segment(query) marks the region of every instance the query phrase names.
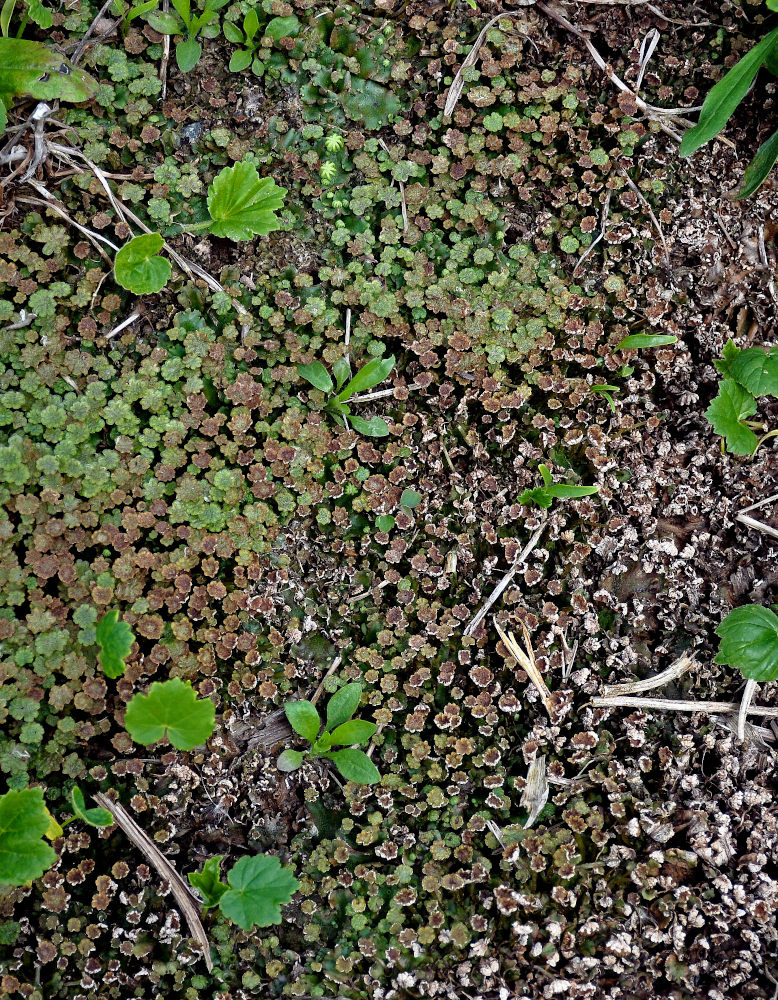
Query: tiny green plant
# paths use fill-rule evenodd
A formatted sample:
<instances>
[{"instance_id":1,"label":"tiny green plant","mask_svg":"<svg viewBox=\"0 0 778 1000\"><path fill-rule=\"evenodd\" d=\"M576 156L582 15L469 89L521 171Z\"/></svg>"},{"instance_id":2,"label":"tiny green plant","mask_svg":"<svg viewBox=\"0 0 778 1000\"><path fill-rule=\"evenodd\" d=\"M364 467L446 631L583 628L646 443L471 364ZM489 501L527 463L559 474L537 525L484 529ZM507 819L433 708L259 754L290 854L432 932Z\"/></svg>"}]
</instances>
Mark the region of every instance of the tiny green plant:
<instances>
[{"instance_id":1,"label":"tiny green plant","mask_svg":"<svg viewBox=\"0 0 778 1000\"><path fill-rule=\"evenodd\" d=\"M550 507L553 500L559 498L564 499L579 498L599 493L599 486L576 486L565 484L553 484L550 470L543 464L539 464L539 470L544 482L544 486L526 490L519 496L519 503L526 505L534 505L545 508Z\"/></svg>"},{"instance_id":2,"label":"tiny green plant","mask_svg":"<svg viewBox=\"0 0 778 1000\"><path fill-rule=\"evenodd\" d=\"M265 927L282 922L281 905L288 903L300 885L288 869L282 867L277 858L263 855L241 858L227 874L227 884L220 881L219 872L222 855L210 858L204 863L202 871L188 875L189 883L197 889L203 900L203 909L219 908L222 914L247 932L254 926Z\"/></svg>"},{"instance_id":3,"label":"tiny green plant","mask_svg":"<svg viewBox=\"0 0 778 1000\"><path fill-rule=\"evenodd\" d=\"M125 714L125 728L136 743L146 746L165 739L179 750L188 751L206 742L214 730L215 707L210 698L198 699L190 682L185 682L177 677L167 681L153 683L148 694L136 694L128 704Z\"/></svg>"},{"instance_id":4,"label":"tiny green plant","mask_svg":"<svg viewBox=\"0 0 778 1000\"><path fill-rule=\"evenodd\" d=\"M244 17L242 29L232 22L226 20L223 25L223 32L228 41L241 47L232 54L229 65L230 72L241 72L250 66L254 75L261 77L265 74L266 62L262 53L262 42L276 42L286 37L293 37L299 33L301 25L296 15L271 18L264 26L260 34L260 21L256 8L251 8Z\"/></svg>"},{"instance_id":5,"label":"tiny green plant","mask_svg":"<svg viewBox=\"0 0 778 1000\"><path fill-rule=\"evenodd\" d=\"M771 609L758 605L748 605L733 609L715 630L720 639L720 648L715 662L732 666L740 670L745 678L759 682L778 680L778 616Z\"/></svg>"},{"instance_id":6,"label":"tiny green plant","mask_svg":"<svg viewBox=\"0 0 778 1000\"><path fill-rule=\"evenodd\" d=\"M197 37L215 37L219 34L218 19L218 11L227 4L230 0L206 0L202 13L195 15L192 11L191 0L170 0L176 12L154 10L147 12L146 19L153 29L162 34L185 36L175 46L176 59L179 69L185 73L192 70L202 56L202 47Z\"/></svg>"},{"instance_id":7,"label":"tiny green plant","mask_svg":"<svg viewBox=\"0 0 778 1000\"><path fill-rule=\"evenodd\" d=\"M754 454L761 443L778 433L775 429L758 438L755 431L763 428L763 424L747 419L757 413L757 399L764 396L778 397L778 346L769 349L756 347L740 350L731 340L724 347L722 358L716 362L716 367L724 377L718 387L718 393L704 414L714 430L724 439L722 443L731 454L745 456Z\"/></svg>"},{"instance_id":8,"label":"tiny green plant","mask_svg":"<svg viewBox=\"0 0 778 1000\"><path fill-rule=\"evenodd\" d=\"M95 635L99 650L99 662L104 673L110 678L114 679L122 675L126 667L126 659L131 651L135 638L130 626L126 623L119 620L119 610L111 610L102 616L97 626Z\"/></svg>"},{"instance_id":9,"label":"tiny green plant","mask_svg":"<svg viewBox=\"0 0 778 1000\"><path fill-rule=\"evenodd\" d=\"M616 404L611 393L619 391L619 387L611 384L597 384L589 386L589 391L601 395L606 399L612 411L616 412Z\"/></svg>"},{"instance_id":10,"label":"tiny green plant","mask_svg":"<svg viewBox=\"0 0 778 1000\"><path fill-rule=\"evenodd\" d=\"M80 820L92 826L99 827L107 827L113 825L114 819L110 811L99 807L87 808L85 798L79 786L74 785L71 791L71 803L73 810L73 816L63 822L62 827L75 820Z\"/></svg>"},{"instance_id":11,"label":"tiny green plant","mask_svg":"<svg viewBox=\"0 0 778 1000\"><path fill-rule=\"evenodd\" d=\"M130 240L117 252L114 263L115 280L124 288L137 294L152 294L161 290L167 283L171 274L171 264L158 254L165 242L159 233L150 233L137 236Z\"/></svg>"},{"instance_id":12,"label":"tiny green plant","mask_svg":"<svg viewBox=\"0 0 778 1000\"><path fill-rule=\"evenodd\" d=\"M740 59L709 92L703 104L697 125L684 134L680 148L680 156L689 157L721 132L738 106L746 96L756 75L764 65L774 76L778 75L778 27L774 29L744 55ZM778 156L778 131L774 131L759 148L744 174L738 197L743 198L755 193L769 174ZM778 11L778 0L766 0L768 10Z\"/></svg>"},{"instance_id":13,"label":"tiny green plant","mask_svg":"<svg viewBox=\"0 0 778 1000\"><path fill-rule=\"evenodd\" d=\"M309 742L310 748L304 751L285 750L278 759L278 768L286 772L293 771L300 767L307 757L331 759L344 779L360 784L374 784L380 780L380 774L366 753L353 747L368 743L378 727L373 723L352 718L359 705L363 688L357 683L350 683L338 690L329 700L326 713L326 722L321 733L322 723L315 706L309 701L296 701L285 704L285 714L293 730ZM338 745L349 749L335 750Z\"/></svg>"},{"instance_id":14,"label":"tiny green plant","mask_svg":"<svg viewBox=\"0 0 778 1000\"><path fill-rule=\"evenodd\" d=\"M210 220L189 225L185 229L192 232L206 231L216 236L238 241L250 240L256 235L265 235L280 228L280 223L275 213L283 207L286 189L278 186L272 178L260 178L257 168L250 160L243 160L230 167L223 168L208 188L207 203Z\"/></svg>"},{"instance_id":15,"label":"tiny green plant","mask_svg":"<svg viewBox=\"0 0 778 1000\"><path fill-rule=\"evenodd\" d=\"M122 26L124 30L133 20L157 9L161 0L143 0L138 4L126 3L122 0L114 0L111 9L113 13L122 18Z\"/></svg>"},{"instance_id":16,"label":"tiny green plant","mask_svg":"<svg viewBox=\"0 0 778 1000\"><path fill-rule=\"evenodd\" d=\"M53 26L53 13L38 0L24 0L24 12L20 18L20 22L16 30L16 37L20 39L30 19L41 28L47 29ZM0 7L0 35L7 38L10 33L10 23L13 17L18 0L6 0Z\"/></svg>"},{"instance_id":17,"label":"tiny green plant","mask_svg":"<svg viewBox=\"0 0 778 1000\"><path fill-rule=\"evenodd\" d=\"M368 362L352 377L349 358L340 358L333 365L332 377L323 364L318 359L308 364L298 364L298 372L303 378L317 389L325 393L329 398L324 409L333 416L342 418L346 426L350 425L358 433L375 437L383 437L388 435L389 429L386 421L379 417L364 419L353 414L347 403L356 393L369 390L384 381L391 373L395 364L395 356L374 358Z\"/></svg>"}]
</instances>

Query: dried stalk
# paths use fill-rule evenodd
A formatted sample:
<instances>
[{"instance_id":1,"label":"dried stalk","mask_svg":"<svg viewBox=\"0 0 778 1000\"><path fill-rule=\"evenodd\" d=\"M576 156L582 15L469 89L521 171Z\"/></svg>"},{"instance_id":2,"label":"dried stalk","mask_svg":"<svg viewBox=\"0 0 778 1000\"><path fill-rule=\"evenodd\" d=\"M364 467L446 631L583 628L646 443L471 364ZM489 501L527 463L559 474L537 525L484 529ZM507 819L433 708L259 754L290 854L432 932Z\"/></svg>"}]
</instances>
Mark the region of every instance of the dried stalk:
<instances>
[{"instance_id":1,"label":"dried stalk","mask_svg":"<svg viewBox=\"0 0 778 1000\"><path fill-rule=\"evenodd\" d=\"M609 698L640 693L654 689L675 680L693 667L700 665L695 658L685 653L663 671L644 680L628 682L616 685L606 685L603 691L603 697Z\"/></svg>"},{"instance_id":2,"label":"dried stalk","mask_svg":"<svg viewBox=\"0 0 778 1000\"><path fill-rule=\"evenodd\" d=\"M684 712L727 713L739 712L740 706L738 702L675 700L620 696L618 697L592 697L590 704L597 708L627 707ZM747 709L747 714L774 718L778 718L778 708L750 704Z\"/></svg>"},{"instance_id":3,"label":"dried stalk","mask_svg":"<svg viewBox=\"0 0 778 1000\"><path fill-rule=\"evenodd\" d=\"M744 691L738 714L737 727L737 733L738 739L742 742L745 738L745 726L747 713L757 687L757 682L748 678Z\"/></svg>"},{"instance_id":4,"label":"dried stalk","mask_svg":"<svg viewBox=\"0 0 778 1000\"><path fill-rule=\"evenodd\" d=\"M129 839L143 854L169 884L172 892L187 922L194 940L201 947L208 971L213 972L213 964L208 940L199 917L198 909L188 887L172 865L122 805L113 801L101 793L96 793L93 797L96 802L112 814L117 824Z\"/></svg>"},{"instance_id":5,"label":"dried stalk","mask_svg":"<svg viewBox=\"0 0 778 1000\"><path fill-rule=\"evenodd\" d=\"M531 763L528 772L525 786L520 799L520 806L527 809L529 814L523 826L524 830L530 828L535 821L548 800L549 790L546 774L546 755L539 755Z\"/></svg>"},{"instance_id":6,"label":"dried stalk","mask_svg":"<svg viewBox=\"0 0 778 1000\"><path fill-rule=\"evenodd\" d=\"M551 704L551 694L536 664L528 631L522 622L524 636L527 647L527 653L521 648L513 633L506 634L497 621L493 620L498 633L504 645L510 654L524 670L536 688L550 717L552 715Z\"/></svg>"}]
</instances>

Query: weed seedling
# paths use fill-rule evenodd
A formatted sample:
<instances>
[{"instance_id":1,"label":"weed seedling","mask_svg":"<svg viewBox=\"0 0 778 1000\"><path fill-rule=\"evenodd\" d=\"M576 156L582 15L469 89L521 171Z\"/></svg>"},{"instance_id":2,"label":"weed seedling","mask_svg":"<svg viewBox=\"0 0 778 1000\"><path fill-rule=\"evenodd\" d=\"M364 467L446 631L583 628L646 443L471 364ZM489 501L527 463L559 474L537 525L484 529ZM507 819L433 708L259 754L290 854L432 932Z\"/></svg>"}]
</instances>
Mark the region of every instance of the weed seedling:
<instances>
[{"instance_id":1,"label":"weed seedling","mask_svg":"<svg viewBox=\"0 0 778 1000\"><path fill-rule=\"evenodd\" d=\"M261 855L241 858L228 873L228 885L220 881L219 870L222 856L218 855L208 859L200 872L189 874L188 879L191 885L197 889L203 900L203 910L218 907L223 915L246 931L255 926L264 927L281 922L281 905L289 902L300 884L287 869L282 867L276 857Z\"/></svg>"},{"instance_id":2,"label":"weed seedling","mask_svg":"<svg viewBox=\"0 0 778 1000\"><path fill-rule=\"evenodd\" d=\"M548 467L541 463L539 470L544 482L544 486L526 490L519 496L519 503L527 505L534 505L546 508L550 507L554 498L577 498L597 494L599 490L599 486L576 486L565 484L554 484Z\"/></svg>"},{"instance_id":3,"label":"weed seedling","mask_svg":"<svg viewBox=\"0 0 778 1000\"><path fill-rule=\"evenodd\" d=\"M250 240L256 235L266 235L281 227L275 212L283 207L286 189L278 186L272 178L260 178L257 168L250 160L243 160L230 167L223 168L208 188L207 205L210 219L183 227L190 232L209 232L216 236L238 241Z\"/></svg>"},{"instance_id":4,"label":"weed seedling","mask_svg":"<svg viewBox=\"0 0 778 1000\"><path fill-rule=\"evenodd\" d=\"M175 45L176 61L180 70L185 73L193 69L202 55L202 46L198 40L198 36L213 38L219 34L217 19L218 11L227 4L230 0L206 0L202 13L194 15L191 8L191 0L171 0L176 13L156 10L147 13L146 18L152 28L162 34L186 36Z\"/></svg>"},{"instance_id":5,"label":"weed seedling","mask_svg":"<svg viewBox=\"0 0 778 1000\"><path fill-rule=\"evenodd\" d=\"M776 430L769 431L759 439L755 431L763 428L761 423L747 419L757 413L757 398L764 396L778 396L778 348L767 349L756 347L741 350L730 340L724 347L722 358L714 363L724 377L719 384L717 395L705 412L705 416L716 432L722 436L725 447L732 454L746 456L754 454L761 443L777 434Z\"/></svg>"},{"instance_id":6,"label":"weed seedling","mask_svg":"<svg viewBox=\"0 0 778 1000\"><path fill-rule=\"evenodd\" d=\"M715 630L720 639L720 650L714 662L737 667L746 679L759 682L766 682L778 679L778 616L771 609L758 605L747 605L732 610Z\"/></svg>"},{"instance_id":7,"label":"weed seedling","mask_svg":"<svg viewBox=\"0 0 778 1000\"><path fill-rule=\"evenodd\" d=\"M278 769L287 772L293 771L300 767L305 759L318 757L332 760L340 773L346 780L361 784L374 784L380 780L380 774L366 753L353 747L367 743L371 739L377 728L374 723L351 718L361 702L362 686L357 683L349 683L335 693L328 702L324 730L320 733L322 725L318 712L312 702L300 700L285 704L285 714L293 730L309 742L310 748L304 751L285 750L278 759ZM348 749L333 750L335 746L348 747Z\"/></svg>"},{"instance_id":8,"label":"weed seedling","mask_svg":"<svg viewBox=\"0 0 778 1000\"><path fill-rule=\"evenodd\" d=\"M373 417L368 420L352 414L350 408L346 403L358 392L369 390L385 380L394 368L395 360L394 355L387 358L374 358L366 364L352 377L349 360L343 357L333 364L334 381L322 363L318 360L311 363L298 365L298 373L313 386L329 396L325 409L331 415L342 418L346 426L351 425L355 431L367 436L380 437L387 436L389 432L387 423L380 417Z\"/></svg>"}]
</instances>

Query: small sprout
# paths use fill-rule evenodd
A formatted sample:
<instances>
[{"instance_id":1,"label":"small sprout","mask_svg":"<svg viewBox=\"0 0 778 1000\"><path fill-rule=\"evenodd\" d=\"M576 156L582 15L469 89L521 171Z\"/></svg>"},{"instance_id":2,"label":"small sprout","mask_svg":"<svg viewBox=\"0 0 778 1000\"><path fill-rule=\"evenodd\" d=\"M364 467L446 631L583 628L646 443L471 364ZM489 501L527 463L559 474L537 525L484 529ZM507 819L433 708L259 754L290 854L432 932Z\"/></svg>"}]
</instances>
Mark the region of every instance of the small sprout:
<instances>
[{"instance_id":1,"label":"small sprout","mask_svg":"<svg viewBox=\"0 0 778 1000\"><path fill-rule=\"evenodd\" d=\"M330 133L325 137L324 142L325 148L328 153L336 153L340 151L344 148L344 139L340 134L334 133Z\"/></svg>"},{"instance_id":2,"label":"small sprout","mask_svg":"<svg viewBox=\"0 0 778 1000\"><path fill-rule=\"evenodd\" d=\"M590 392L599 393L606 399L611 409L615 412L616 410L616 405L612 395L613 392L619 391L619 387L614 385L606 384L598 384L589 386Z\"/></svg>"},{"instance_id":3,"label":"small sprout","mask_svg":"<svg viewBox=\"0 0 778 1000\"><path fill-rule=\"evenodd\" d=\"M106 613L100 620L96 629L96 641L100 648L99 657L100 665L107 676L113 679L123 675L126 665L126 658L130 653L135 637L130 627L124 622L119 621L119 610L113 610Z\"/></svg>"},{"instance_id":4,"label":"small sprout","mask_svg":"<svg viewBox=\"0 0 778 1000\"><path fill-rule=\"evenodd\" d=\"M352 414L350 408L346 403L356 393L370 389L386 379L394 368L395 360L394 355L387 358L374 358L361 368L344 386L343 384L350 376L350 365L346 359L340 359L333 364L334 383L328 371L320 361L297 365L298 373L313 386L331 397L325 405L325 410L333 416L340 417L356 431L367 436L384 437L389 434L388 424L380 417L365 419Z\"/></svg>"},{"instance_id":5,"label":"small sprout","mask_svg":"<svg viewBox=\"0 0 778 1000\"><path fill-rule=\"evenodd\" d=\"M535 505L546 508L550 507L554 498L578 498L599 493L599 486L576 486L565 484L554 484L548 467L541 463L539 470L544 481L544 486L526 490L519 496L519 503L527 505Z\"/></svg>"},{"instance_id":6,"label":"small sprout","mask_svg":"<svg viewBox=\"0 0 778 1000\"><path fill-rule=\"evenodd\" d=\"M166 259L158 255L164 244L162 237L157 233L139 235L130 240L117 252L114 264L116 282L124 288L137 294L152 294L158 292L165 286L171 275L171 265Z\"/></svg>"},{"instance_id":7,"label":"small sprout","mask_svg":"<svg viewBox=\"0 0 778 1000\"><path fill-rule=\"evenodd\" d=\"M327 160L321 164L320 171L320 176L323 182L327 184L333 180L337 172L337 166L333 161Z\"/></svg>"},{"instance_id":8,"label":"small sprout","mask_svg":"<svg viewBox=\"0 0 778 1000\"><path fill-rule=\"evenodd\" d=\"M79 819L92 826L99 827L108 827L114 824L114 818L110 811L103 808L87 808L84 796L80 788L76 784L71 791L71 803L73 808L74 816L64 822L63 827L74 820Z\"/></svg>"},{"instance_id":9,"label":"small sprout","mask_svg":"<svg viewBox=\"0 0 778 1000\"><path fill-rule=\"evenodd\" d=\"M319 735L322 724L315 706L309 701L296 701L285 704L285 712L291 727L311 745L307 751L285 750L278 758L277 766L285 773L298 769L307 757L320 757L332 760L343 777L358 784L373 784L380 781L380 773L365 752L352 747L369 742L377 728L374 723L352 718L361 701L362 687L357 683L351 683L344 686L331 697L328 703L324 731ZM332 750L334 746L348 747L353 749Z\"/></svg>"},{"instance_id":10,"label":"small sprout","mask_svg":"<svg viewBox=\"0 0 778 1000\"><path fill-rule=\"evenodd\" d=\"M300 884L287 869L282 867L277 858L263 855L241 858L228 873L228 885L219 880L219 868L222 858L220 854L205 862L202 872L189 874L189 882L202 894L204 910L218 906L223 915L248 932L254 926L264 927L281 922L281 905L289 902Z\"/></svg>"},{"instance_id":11,"label":"small sprout","mask_svg":"<svg viewBox=\"0 0 778 1000\"><path fill-rule=\"evenodd\" d=\"M143 745L149 745L164 739L180 750L189 751L202 744L212 735L214 727L215 707L210 698L198 699L190 682L185 682L177 678L163 682L154 682L148 695L136 694L128 704L125 714L125 727L134 741Z\"/></svg>"}]
</instances>

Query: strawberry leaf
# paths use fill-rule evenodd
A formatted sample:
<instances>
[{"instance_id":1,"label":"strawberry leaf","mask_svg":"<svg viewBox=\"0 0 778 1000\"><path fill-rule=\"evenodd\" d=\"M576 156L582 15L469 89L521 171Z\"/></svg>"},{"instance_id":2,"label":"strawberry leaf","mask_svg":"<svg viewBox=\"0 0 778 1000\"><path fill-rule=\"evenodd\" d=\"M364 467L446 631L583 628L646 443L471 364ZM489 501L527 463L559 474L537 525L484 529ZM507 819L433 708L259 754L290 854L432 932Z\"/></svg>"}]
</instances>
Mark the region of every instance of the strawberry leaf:
<instances>
[{"instance_id":1,"label":"strawberry leaf","mask_svg":"<svg viewBox=\"0 0 778 1000\"><path fill-rule=\"evenodd\" d=\"M282 868L277 858L269 856L242 857L233 867L228 875L229 889L221 897L219 904L222 913L245 931L256 925L262 927L281 922L281 905L287 903L300 885L287 869Z\"/></svg>"},{"instance_id":2,"label":"strawberry leaf","mask_svg":"<svg viewBox=\"0 0 778 1000\"><path fill-rule=\"evenodd\" d=\"M737 608L730 612L715 631L721 640L720 649L715 662L721 664L728 664L739 669L746 678L757 681L770 681L778 679L778 616L769 609L756 604Z\"/></svg>"},{"instance_id":3,"label":"strawberry leaf","mask_svg":"<svg viewBox=\"0 0 778 1000\"><path fill-rule=\"evenodd\" d=\"M755 347L740 351L736 358L731 362L731 376L755 397L765 395L778 395L778 353L768 352L761 348Z\"/></svg>"},{"instance_id":4,"label":"strawberry leaf","mask_svg":"<svg viewBox=\"0 0 778 1000\"><path fill-rule=\"evenodd\" d=\"M265 235L279 228L279 221L274 213L283 207L286 189L277 186L272 178L260 178L256 166L248 161L241 161L230 167L222 169L208 189L207 204L212 220L210 230L214 235L238 241L249 240L255 235Z\"/></svg>"},{"instance_id":5,"label":"strawberry leaf","mask_svg":"<svg viewBox=\"0 0 778 1000\"><path fill-rule=\"evenodd\" d=\"M0 885L11 886L21 886L39 877L57 861L56 853L43 840L49 830L52 818L45 805L42 789L36 787L9 791L0 797Z\"/></svg>"},{"instance_id":6,"label":"strawberry leaf","mask_svg":"<svg viewBox=\"0 0 778 1000\"><path fill-rule=\"evenodd\" d=\"M214 727L215 707L210 699L198 699L190 683L175 678L162 683L154 682L148 695L136 694L128 704L125 715L125 727L135 742L148 745L164 739L180 750L188 751L204 743L212 735Z\"/></svg>"},{"instance_id":7,"label":"strawberry leaf","mask_svg":"<svg viewBox=\"0 0 778 1000\"><path fill-rule=\"evenodd\" d=\"M736 455L751 455L757 446L758 439L752 430L746 426L742 421L756 412L756 403L753 396L742 386L733 379L728 378L719 383L719 392L706 411L705 416L718 434L725 438L727 450Z\"/></svg>"},{"instance_id":8,"label":"strawberry leaf","mask_svg":"<svg viewBox=\"0 0 778 1000\"><path fill-rule=\"evenodd\" d=\"M131 651L135 636L129 626L124 622L119 621L119 610L113 610L106 613L100 620L96 629L96 641L100 647L99 660L104 673L110 678L117 678L123 674L126 666L125 660Z\"/></svg>"}]
</instances>

